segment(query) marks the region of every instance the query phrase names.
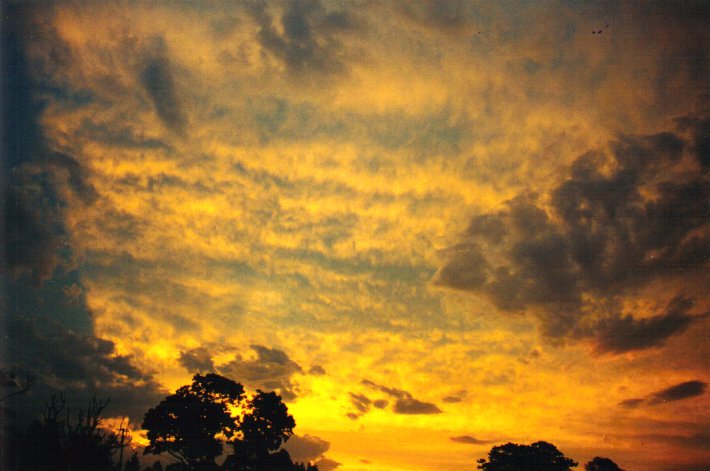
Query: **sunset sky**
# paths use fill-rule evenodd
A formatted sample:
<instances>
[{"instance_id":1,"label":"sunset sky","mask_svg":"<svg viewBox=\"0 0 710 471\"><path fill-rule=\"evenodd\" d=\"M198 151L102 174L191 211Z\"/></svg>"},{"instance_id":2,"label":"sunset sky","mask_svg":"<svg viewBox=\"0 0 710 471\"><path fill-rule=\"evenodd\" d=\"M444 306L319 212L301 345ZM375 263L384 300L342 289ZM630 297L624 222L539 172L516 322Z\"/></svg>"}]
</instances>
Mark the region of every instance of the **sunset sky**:
<instances>
[{"instance_id":1,"label":"sunset sky","mask_svg":"<svg viewBox=\"0 0 710 471\"><path fill-rule=\"evenodd\" d=\"M42 404L53 391L79 403L95 393L111 397L109 417L129 416L139 445L142 414L197 373L213 371L243 383L249 389L278 390L298 424L289 448L294 459L319 461L320 471L470 470L496 443L548 441L582 465L595 456L607 456L628 471L710 470L710 78L710 3L691 1L333 1L192 1L3 3L3 188L5 229L3 370L36 377L20 407Z\"/></svg>"}]
</instances>

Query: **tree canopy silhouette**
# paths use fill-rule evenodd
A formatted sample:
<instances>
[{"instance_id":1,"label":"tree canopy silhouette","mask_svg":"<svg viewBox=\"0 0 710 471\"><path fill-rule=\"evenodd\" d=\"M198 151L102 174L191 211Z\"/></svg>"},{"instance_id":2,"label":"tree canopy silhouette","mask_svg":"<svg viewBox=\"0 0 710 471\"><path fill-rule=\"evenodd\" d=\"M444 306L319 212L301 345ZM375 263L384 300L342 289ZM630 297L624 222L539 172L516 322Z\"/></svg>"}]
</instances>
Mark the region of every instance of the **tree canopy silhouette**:
<instances>
[{"instance_id":1,"label":"tree canopy silhouette","mask_svg":"<svg viewBox=\"0 0 710 471\"><path fill-rule=\"evenodd\" d=\"M599 457L595 457L589 462L585 464L585 471L625 471L618 466L615 462L608 458Z\"/></svg>"},{"instance_id":2,"label":"tree canopy silhouette","mask_svg":"<svg viewBox=\"0 0 710 471\"><path fill-rule=\"evenodd\" d=\"M246 402L246 413L242 415L239 427L239 436L232 442L234 453L228 457L225 463L225 469L243 470L262 469L274 470L281 469L293 469L292 462L286 451L276 453L283 443L287 441L293 433L295 422L292 416L288 414L287 408L278 395L273 392L267 392L257 391L257 394Z\"/></svg>"},{"instance_id":3,"label":"tree canopy silhouette","mask_svg":"<svg viewBox=\"0 0 710 471\"><path fill-rule=\"evenodd\" d=\"M157 454L167 453L178 459L184 468L191 470L212 470L220 468L214 460L223 453L223 444L228 441L234 452L226 457L221 469L244 471L294 471L304 469L318 469L313 466L306 467L293 463L287 451L280 448L292 435L296 423L278 394L259 391L248 397L241 384L211 372L204 376L196 374L191 385L183 386L146 413L142 426L146 431L150 443L143 453Z\"/></svg>"},{"instance_id":4,"label":"tree canopy silhouette","mask_svg":"<svg viewBox=\"0 0 710 471\"><path fill-rule=\"evenodd\" d=\"M577 462L564 456L554 445L543 441L539 441L528 445L522 445L510 443L495 446L489 451L488 459L479 459L477 468L486 471L570 471L572 467L578 466Z\"/></svg>"},{"instance_id":5,"label":"tree canopy silhouette","mask_svg":"<svg viewBox=\"0 0 710 471\"><path fill-rule=\"evenodd\" d=\"M204 376L198 374L193 377L193 384L180 387L174 394L168 396L155 407L146 412L142 426L147 432L147 437L150 442L143 453L161 454L166 452L179 460L191 470L215 469L215 458L222 454L223 449L222 442L216 437L220 434L230 439L234 434L236 427L235 419L231 415L230 408L238 408L244 397L244 389L241 384L215 374L208 374Z\"/></svg>"}]
</instances>

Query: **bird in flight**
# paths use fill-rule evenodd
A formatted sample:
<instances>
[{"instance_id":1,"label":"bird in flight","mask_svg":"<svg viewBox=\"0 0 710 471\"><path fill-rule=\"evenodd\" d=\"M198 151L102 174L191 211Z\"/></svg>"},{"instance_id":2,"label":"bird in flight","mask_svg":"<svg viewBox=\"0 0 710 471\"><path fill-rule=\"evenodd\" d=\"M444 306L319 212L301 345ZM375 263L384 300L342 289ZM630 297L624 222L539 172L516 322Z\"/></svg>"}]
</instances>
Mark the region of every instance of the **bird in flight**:
<instances>
[{"instance_id":1,"label":"bird in flight","mask_svg":"<svg viewBox=\"0 0 710 471\"><path fill-rule=\"evenodd\" d=\"M603 28L601 29L596 29L592 31L592 34L596 35L601 34L609 27L609 23L607 22L605 22L605 24Z\"/></svg>"}]
</instances>

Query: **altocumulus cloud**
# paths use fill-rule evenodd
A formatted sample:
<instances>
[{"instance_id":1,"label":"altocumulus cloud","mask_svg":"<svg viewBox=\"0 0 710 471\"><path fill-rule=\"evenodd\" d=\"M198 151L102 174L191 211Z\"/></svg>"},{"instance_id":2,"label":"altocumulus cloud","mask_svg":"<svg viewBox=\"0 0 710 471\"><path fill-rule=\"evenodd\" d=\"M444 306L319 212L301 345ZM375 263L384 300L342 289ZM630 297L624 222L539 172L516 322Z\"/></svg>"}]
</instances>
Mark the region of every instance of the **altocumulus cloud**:
<instances>
[{"instance_id":1,"label":"altocumulus cloud","mask_svg":"<svg viewBox=\"0 0 710 471\"><path fill-rule=\"evenodd\" d=\"M414 398L412 394L407 391L377 384L369 380L362 380L362 384L376 390L384 393L394 399L394 403L391 409L396 414L414 415L423 414L437 414L442 412L438 406L432 403L422 401ZM389 402L383 399L371 401L374 406L381 409L387 406Z\"/></svg>"},{"instance_id":2,"label":"altocumulus cloud","mask_svg":"<svg viewBox=\"0 0 710 471\"><path fill-rule=\"evenodd\" d=\"M692 314L693 301L680 293L662 312L652 316L639 317L623 313L618 309L598 309L597 304L616 305L623 296L646 287L655 282L703 276L710 256L710 172L705 149L708 136L706 119L687 118L679 122L679 131L637 136L622 135L609 144L610 153L595 151L580 155L571 166L569 176L544 196L525 191L507 202L502 209L473 217L460 243L443 252L446 260L433 279L435 284L482 295L503 312L533 311L539 317L544 334L554 337L593 337L597 351L614 353L660 346L669 337L679 333L702 316Z\"/></svg>"},{"instance_id":3,"label":"altocumulus cloud","mask_svg":"<svg viewBox=\"0 0 710 471\"><path fill-rule=\"evenodd\" d=\"M249 348L256 353L256 358L244 357L238 353L228 362L215 365L213 359L214 353L221 352L220 348L216 348L216 352L211 352L208 347L202 347L180 352L179 361L181 365L191 372L198 371L214 371L232 378L252 388L259 388L267 390L277 390L285 400L293 400L297 394L297 387L292 380L292 376L296 373L303 373L303 370L299 364L290 359L284 351L255 344Z\"/></svg>"},{"instance_id":4,"label":"altocumulus cloud","mask_svg":"<svg viewBox=\"0 0 710 471\"><path fill-rule=\"evenodd\" d=\"M329 11L317 0L309 0L298 2L290 2L280 18L280 28L274 27L274 20L268 12L264 3L254 3L250 5L249 10L252 16L259 25L257 39L262 48L283 63L290 72L296 74L306 74L310 72L325 73L342 72L345 68L345 57L339 37L345 34L358 31L360 27L354 17L346 11Z\"/></svg>"}]
</instances>

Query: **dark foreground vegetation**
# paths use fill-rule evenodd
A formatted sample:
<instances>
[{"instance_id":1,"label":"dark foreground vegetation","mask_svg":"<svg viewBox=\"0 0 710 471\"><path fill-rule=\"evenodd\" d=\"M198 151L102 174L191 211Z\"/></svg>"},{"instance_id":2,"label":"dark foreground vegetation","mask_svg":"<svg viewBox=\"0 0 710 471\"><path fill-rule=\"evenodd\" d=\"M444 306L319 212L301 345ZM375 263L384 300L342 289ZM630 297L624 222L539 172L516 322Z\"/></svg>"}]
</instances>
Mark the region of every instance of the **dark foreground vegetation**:
<instances>
[{"instance_id":1,"label":"dark foreground vegetation","mask_svg":"<svg viewBox=\"0 0 710 471\"><path fill-rule=\"evenodd\" d=\"M522 445L510 443L493 447L489 452L488 459L478 459L478 469L486 471L569 471L573 468L578 466L577 462L565 456L553 445L542 440L528 445ZM608 458L596 457L585 465L585 471L624 471Z\"/></svg>"},{"instance_id":2,"label":"dark foreground vegetation","mask_svg":"<svg viewBox=\"0 0 710 471\"><path fill-rule=\"evenodd\" d=\"M143 449L143 455L162 455L165 459L143 468L137 454L130 451L131 438L123 423L110 430L104 423L103 413L109 402L94 398L85 409L73 413L67 409L62 398L53 397L46 403L42 416L23 430L3 422L0 469L13 471L318 471L317 466L311 463L294 463L283 446L293 434L295 422L278 394L258 390L253 394L247 394L241 384L217 374L196 374L191 384L183 386L146 412L141 426L146 432L150 444ZM540 441L529 445L507 444L495 446L489 451L487 459L479 459L477 469L485 471L569 471L579 464L565 456L552 444ZM624 471L608 458L596 457L584 466L585 471Z\"/></svg>"},{"instance_id":3,"label":"dark foreground vegetation","mask_svg":"<svg viewBox=\"0 0 710 471\"><path fill-rule=\"evenodd\" d=\"M142 469L146 471L318 471L314 464L294 463L286 450L281 447L292 435L295 422L277 393L260 391L248 396L241 384L216 374L201 375L197 374L190 385L183 386L146 412L142 425L150 442L143 452L146 455L162 455L169 458ZM107 429L102 415L109 402L93 399L85 409L74 413L65 408L65 400L53 396L46 404L41 418L37 419L25 431L3 423L1 469L16 471L141 471L140 460L134 452L130 457L130 436L121 423L116 430Z\"/></svg>"}]
</instances>

